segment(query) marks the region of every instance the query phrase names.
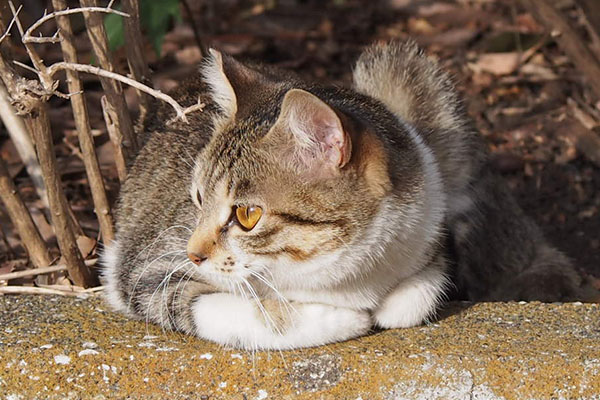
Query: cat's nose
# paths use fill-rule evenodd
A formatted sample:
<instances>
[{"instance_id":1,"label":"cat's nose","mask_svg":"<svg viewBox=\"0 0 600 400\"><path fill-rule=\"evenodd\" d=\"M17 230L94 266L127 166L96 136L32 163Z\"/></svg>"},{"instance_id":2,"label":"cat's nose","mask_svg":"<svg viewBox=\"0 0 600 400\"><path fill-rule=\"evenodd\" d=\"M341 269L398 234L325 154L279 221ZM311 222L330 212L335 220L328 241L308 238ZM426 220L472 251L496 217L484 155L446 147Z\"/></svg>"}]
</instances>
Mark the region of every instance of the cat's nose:
<instances>
[{"instance_id":1,"label":"cat's nose","mask_svg":"<svg viewBox=\"0 0 600 400\"><path fill-rule=\"evenodd\" d=\"M204 261L208 258L207 257L203 255L196 253L190 252L189 254L188 252L188 257L194 264L199 265Z\"/></svg>"}]
</instances>

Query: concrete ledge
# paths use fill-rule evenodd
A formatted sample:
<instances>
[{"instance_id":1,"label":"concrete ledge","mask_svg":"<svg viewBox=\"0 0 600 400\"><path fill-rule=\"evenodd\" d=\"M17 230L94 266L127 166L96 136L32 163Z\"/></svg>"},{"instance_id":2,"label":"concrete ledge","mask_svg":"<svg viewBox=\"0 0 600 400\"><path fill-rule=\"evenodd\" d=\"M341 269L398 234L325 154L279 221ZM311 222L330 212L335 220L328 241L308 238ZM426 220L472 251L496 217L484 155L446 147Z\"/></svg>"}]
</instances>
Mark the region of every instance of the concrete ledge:
<instances>
[{"instance_id":1,"label":"concrete ledge","mask_svg":"<svg viewBox=\"0 0 600 400\"><path fill-rule=\"evenodd\" d=\"M255 354L220 348L216 345L129 320L107 311L100 299L17 296L0 296L0 399L126 398L215 399L475 399L600 399L600 304L562 304L518 303L450 304L438 323L411 329L386 331L348 342L293 352L259 352Z\"/></svg>"}]
</instances>

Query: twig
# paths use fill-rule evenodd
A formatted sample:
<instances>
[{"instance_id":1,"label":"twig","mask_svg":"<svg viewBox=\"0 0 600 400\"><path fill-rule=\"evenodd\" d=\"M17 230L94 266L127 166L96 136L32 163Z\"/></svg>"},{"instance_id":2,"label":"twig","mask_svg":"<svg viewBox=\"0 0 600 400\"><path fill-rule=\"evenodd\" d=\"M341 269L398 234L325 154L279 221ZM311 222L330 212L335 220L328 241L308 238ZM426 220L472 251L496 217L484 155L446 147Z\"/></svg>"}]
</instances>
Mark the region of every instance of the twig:
<instances>
[{"instance_id":1,"label":"twig","mask_svg":"<svg viewBox=\"0 0 600 400\"><path fill-rule=\"evenodd\" d=\"M95 280L87 266L84 264L76 242L69 216L70 209L65 196L57 170L49 119L47 113L47 109L43 96L33 96L23 88L23 79L17 77L8 66L0 53L0 77L4 83L11 98L18 99L28 95L28 112L23 120L32 135L38 160L47 190L52 220L61 252L69 268L69 275L76 284L87 287L95 285ZM18 28L22 30L18 18L14 16ZM11 9L15 9L10 2ZM34 49L31 53L35 54Z\"/></svg>"},{"instance_id":2,"label":"twig","mask_svg":"<svg viewBox=\"0 0 600 400\"><path fill-rule=\"evenodd\" d=\"M84 289L78 286L53 284L54 285L37 284L37 287L52 289L64 291L70 293L84 294L88 293L92 293L104 290L104 286L98 286L91 288Z\"/></svg>"},{"instance_id":3,"label":"twig","mask_svg":"<svg viewBox=\"0 0 600 400\"><path fill-rule=\"evenodd\" d=\"M23 40L24 36L24 30L19 19L15 8L11 0L9 0L8 3L10 8L13 15L13 19L18 29L27 52L29 57L38 73L38 76L45 90L52 92L56 91L56 86L53 80L47 75L46 71L46 67L41 59L33 47L31 43L28 43Z\"/></svg>"},{"instance_id":4,"label":"twig","mask_svg":"<svg viewBox=\"0 0 600 400\"><path fill-rule=\"evenodd\" d=\"M529 12L543 25L549 30L557 30L560 34L555 39L564 52L572 59L574 64L580 69L587 79L596 96L600 98L600 64L588 47L585 45L583 40L569 24L563 15L547 0L523 0L524 5L528 8Z\"/></svg>"},{"instance_id":5,"label":"twig","mask_svg":"<svg viewBox=\"0 0 600 400\"><path fill-rule=\"evenodd\" d=\"M10 31L16 20L16 15L17 17L23 7L23 5L20 5L18 9L16 10L16 14L15 18L11 19L11 20L8 26L5 31L0 37L0 44L6 37L10 36Z\"/></svg>"},{"instance_id":6,"label":"twig","mask_svg":"<svg viewBox=\"0 0 600 400\"><path fill-rule=\"evenodd\" d=\"M70 70L87 73L121 82L129 85L135 88L169 104L175 110L177 119L180 119L184 122L188 122L186 115L191 112L201 110L197 105L191 106L193 107L184 108L177 103L172 97L164 93L159 90L153 89L137 81L114 72L109 71L95 66L66 62L59 62L49 67L48 70L49 75L52 76L60 70Z\"/></svg>"},{"instance_id":7,"label":"twig","mask_svg":"<svg viewBox=\"0 0 600 400\"><path fill-rule=\"evenodd\" d=\"M9 175L3 160L0 158L0 198L5 205L11 221L15 227L18 233L22 243L29 255L34 266L37 268L47 267L51 261L46 244L34 223L30 214L26 206L19 195L17 189Z\"/></svg>"},{"instance_id":8,"label":"twig","mask_svg":"<svg viewBox=\"0 0 600 400\"><path fill-rule=\"evenodd\" d=\"M132 17L124 19L125 46L127 53L127 60L131 74L136 81L150 84L150 71L143 50L143 41L140 27L139 12L139 4L138 0L121 0L122 8ZM140 106L139 126L135 127L139 129L147 114L151 99L147 93L140 92L138 88L137 94L139 99Z\"/></svg>"},{"instance_id":9,"label":"twig","mask_svg":"<svg viewBox=\"0 0 600 400\"><path fill-rule=\"evenodd\" d=\"M76 242L74 233L70 224L69 207L62 186L56 165L56 160L45 102L40 102L37 107L26 119L26 123L33 134L36 150L48 192L51 210L51 217L61 253L67 263L69 276L76 285L85 287L94 286L96 282L88 267L84 264Z\"/></svg>"},{"instance_id":10,"label":"twig","mask_svg":"<svg viewBox=\"0 0 600 400\"><path fill-rule=\"evenodd\" d=\"M58 85L58 81L54 81L51 76L47 73L47 68L44 64L42 59L37 53L31 43L24 43L27 52L37 72L42 88L36 88L36 82L23 80L17 81L17 91L11 94L12 100L19 99L19 104L29 103L26 111L33 117L25 121L27 125L31 121L36 128L29 127L30 132L38 127L42 127L49 132L50 121L47 118L47 106L40 104L45 101L52 95L61 95L57 90ZM83 231L65 198L64 205L64 209L68 215L67 221L74 234L83 235ZM8 2L11 9L15 23L22 37L24 36L24 31L13 4L10 0ZM36 96L31 96L28 91L34 92ZM61 193L63 188L59 185L58 189ZM32 132L36 144L35 133L37 132ZM18 97L25 97L25 102ZM38 160L42 162L38 152ZM52 207L51 200L49 199L51 209ZM19 87L19 83L25 87ZM45 175L42 166L42 174ZM62 97L68 97L63 94ZM40 114L36 114L39 110ZM36 152L39 151L36 147ZM52 155L55 158L54 152Z\"/></svg>"},{"instance_id":11,"label":"twig","mask_svg":"<svg viewBox=\"0 0 600 400\"><path fill-rule=\"evenodd\" d=\"M114 108L116 112L116 118L114 122L117 126L118 133L123 135L123 151L128 162L131 160L137 151L137 141L123 92L120 80L110 79L100 74L100 81L108 100ZM93 49L99 64L103 70L113 73L114 69L108 45L108 41L105 30L102 16L97 13L83 12L87 30ZM80 0L81 7L96 7L96 0Z\"/></svg>"},{"instance_id":12,"label":"twig","mask_svg":"<svg viewBox=\"0 0 600 400\"><path fill-rule=\"evenodd\" d=\"M595 44L595 50L597 59L600 60L600 2L597 0L575 0L576 4L582 9L584 15L587 22L589 32L592 39Z\"/></svg>"},{"instance_id":13,"label":"twig","mask_svg":"<svg viewBox=\"0 0 600 400\"><path fill-rule=\"evenodd\" d=\"M13 272L0 275L0 281L7 281L15 279L34 276L67 270L67 266L64 264L60 264L58 265L33 269L29 269L21 271ZM98 259L93 259L91 260L86 260L85 263L88 266L93 266L98 263Z\"/></svg>"},{"instance_id":14,"label":"twig","mask_svg":"<svg viewBox=\"0 0 600 400\"><path fill-rule=\"evenodd\" d=\"M208 48L205 44L200 33L200 31L196 24L194 19L192 10L187 0L180 0L185 9L188 15L190 23L191 24L195 39L199 48L200 48L201 56L204 57L208 52Z\"/></svg>"},{"instance_id":15,"label":"twig","mask_svg":"<svg viewBox=\"0 0 600 400\"><path fill-rule=\"evenodd\" d=\"M114 238L113 223L109 204L95 150L93 138L91 131L85 99L82 94L83 88L77 72L70 70L66 70L69 92L74 94L70 97L75 122L84 163L90 187L95 210L104 242L109 244ZM73 43L73 35L69 18L57 11L55 15L60 34L62 48L64 59L68 62L77 63L76 49ZM66 0L52 0L54 10L64 10L66 6Z\"/></svg>"},{"instance_id":16,"label":"twig","mask_svg":"<svg viewBox=\"0 0 600 400\"><path fill-rule=\"evenodd\" d=\"M33 144L22 118L16 112L10 102L8 94L3 84L0 83L0 118L5 126L14 145L32 181L37 193L45 208L49 209L48 199L39 164L38 164Z\"/></svg>"},{"instance_id":17,"label":"twig","mask_svg":"<svg viewBox=\"0 0 600 400\"><path fill-rule=\"evenodd\" d=\"M9 257L9 259L13 259L15 256L15 254L8 239L8 236L2 224L0 222L0 235L4 244L6 248L6 251ZM0 219L4 218L4 214L0 208Z\"/></svg>"},{"instance_id":18,"label":"twig","mask_svg":"<svg viewBox=\"0 0 600 400\"><path fill-rule=\"evenodd\" d=\"M96 287L91 290L70 291L57 289L53 289L46 287L18 286L0 286L0 294L23 294L46 295L75 296L73 297L79 296L83 294L87 294L96 292L100 290Z\"/></svg>"},{"instance_id":19,"label":"twig","mask_svg":"<svg viewBox=\"0 0 600 400\"><path fill-rule=\"evenodd\" d=\"M0 282L15 279L34 276L56 272L62 271L66 271L67 269L66 265L59 265L61 266L42 267L44 268L31 269L15 272L0 275Z\"/></svg>"},{"instance_id":20,"label":"twig","mask_svg":"<svg viewBox=\"0 0 600 400\"><path fill-rule=\"evenodd\" d=\"M114 9L101 7L79 7L81 8L69 9L60 9L60 11L56 11L49 14L46 14L29 27L24 33L22 39L23 43L39 43L37 39L52 39L50 38L42 38L33 36L33 32L46 22L53 19L56 17L85 12L90 12L114 14L129 18L129 14Z\"/></svg>"},{"instance_id":21,"label":"twig","mask_svg":"<svg viewBox=\"0 0 600 400\"><path fill-rule=\"evenodd\" d=\"M115 121L117 117L113 106L107 100L106 96L102 96L101 101L101 105L105 122L110 139L113 146L118 177L120 182L123 183L127 176L127 170L126 159L122 143L123 137L118 131Z\"/></svg>"}]
</instances>

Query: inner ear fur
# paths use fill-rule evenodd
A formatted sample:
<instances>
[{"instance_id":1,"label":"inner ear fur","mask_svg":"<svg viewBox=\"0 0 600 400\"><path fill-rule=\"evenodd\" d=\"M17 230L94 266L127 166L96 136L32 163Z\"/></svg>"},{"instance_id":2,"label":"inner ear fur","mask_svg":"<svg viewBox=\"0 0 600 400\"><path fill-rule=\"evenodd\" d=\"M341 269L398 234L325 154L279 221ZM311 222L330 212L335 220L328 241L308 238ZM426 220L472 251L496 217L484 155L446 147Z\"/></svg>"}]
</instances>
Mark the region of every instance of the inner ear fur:
<instances>
[{"instance_id":1,"label":"inner ear fur","mask_svg":"<svg viewBox=\"0 0 600 400\"><path fill-rule=\"evenodd\" d=\"M253 106L259 102L261 97L265 97L270 96L270 83L260 72L239 62L233 58L214 49L209 49L210 55L202 68L202 75L210 88L212 97L215 102L221 109L228 118L242 118L251 111Z\"/></svg>"},{"instance_id":2,"label":"inner ear fur","mask_svg":"<svg viewBox=\"0 0 600 400\"><path fill-rule=\"evenodd\" d=\"M331 107L316 96L304 90L298 89L291 89L284 96L278 118L267 136L268 140L276 144L283 152L284 159L298 169L310 175L326 177L335 176L350 160L352 149L352 141L349 133L337 112Z\"/></svg>"}]
</instances>

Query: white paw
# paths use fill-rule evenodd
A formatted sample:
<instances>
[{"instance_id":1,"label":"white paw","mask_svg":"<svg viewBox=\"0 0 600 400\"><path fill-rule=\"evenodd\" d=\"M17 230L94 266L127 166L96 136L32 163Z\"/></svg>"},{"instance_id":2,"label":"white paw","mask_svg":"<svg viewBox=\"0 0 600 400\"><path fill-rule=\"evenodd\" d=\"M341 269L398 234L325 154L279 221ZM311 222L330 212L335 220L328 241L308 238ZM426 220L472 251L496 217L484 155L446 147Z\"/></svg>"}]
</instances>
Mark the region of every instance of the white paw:
<instances>
[{"instance_id":1,"label":"white paw","mask_svg":"<svg viewBox=\"0 0 600 400\"><path fill-rule=\"evenodd\" d=\"M372 325L371 317L368 312L314 303L312 304L302 304L299 310L300 315L296 318L295 323L290 329L289 339L293 347L303 347L316 346L328 343L343 341L366 334Z\"/></svg>"},{"instance_id":2,"label":"white paw","mask_svg":"<svg viewBox=\"0 0 600 400\"><path fill-rule=\"evenodd\" d=\"M254 303L240 297L227 293L217 293L201 296L194 302L192 310L198 336L218 343L227 346L247 348L252 348L251 338L260 337L268 333L264 323L257 318L255 314L256 309Z\"/></svg>"},{"instance_id":3,"label":"white paw","mask_svg":"<svg viewBox=\"0 0 600 400\"><path fill-rule=\"evenodd\" d=\"M442 272L436 271L422 271L422 272L409 278L404 281L384 299L380 306L375 310L374 317L378 326L388 329L395 328L406 328L416 326L421 324L434 314L443 294L444 289L446 285L446 279Z\"/></svg>"},{"instance_id":4,"label":"white paw","mask_svg":"<svg viewBox=\"0 0 600 400\"><path fill-rule=\"evenodd\" d=\"M290 310L291 323L283 333L275 332L265 325L263 317L257 312L256 303L227 293L219 293L200 296L192 308L198 336L224 345L248 349L289 349L315 346L349 339L365 334L371 327L370 315L366 312L318 304L293 303L295 310Z\"/></svg>"}]
</instances>

